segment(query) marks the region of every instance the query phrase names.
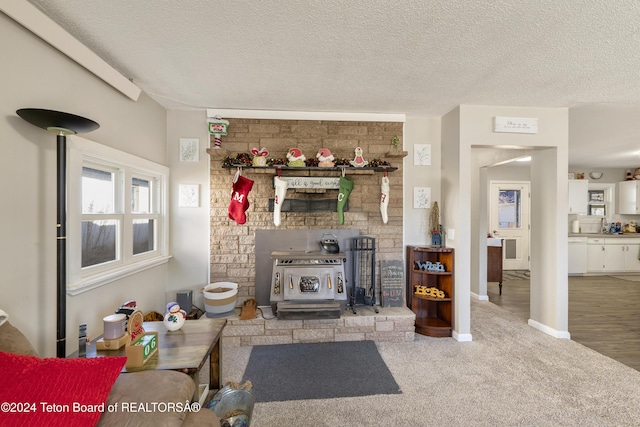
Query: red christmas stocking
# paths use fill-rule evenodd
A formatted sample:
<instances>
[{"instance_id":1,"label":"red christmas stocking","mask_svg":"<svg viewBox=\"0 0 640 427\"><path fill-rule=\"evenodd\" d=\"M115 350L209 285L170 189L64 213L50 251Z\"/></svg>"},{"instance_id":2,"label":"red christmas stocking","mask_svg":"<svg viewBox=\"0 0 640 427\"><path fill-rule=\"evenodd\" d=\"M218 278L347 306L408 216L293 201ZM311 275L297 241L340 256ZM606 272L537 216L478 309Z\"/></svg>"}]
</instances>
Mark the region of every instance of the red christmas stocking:
<instances>
[{"instance_id":1,"label":"red christmas stocking","mask_svg":"<svg viewBox=\"0 0 640 427\"><path fill-rule=\"evenodd\" d=\"M252 188L254 181L246 178L240 175L238 175L234 180L232 188L232 195L230 204L228 210L228 214L229 218L234 220L240 225L246 223L246 215L245 213L249 206L248 195Z\"/></svg>"}]
</instances>

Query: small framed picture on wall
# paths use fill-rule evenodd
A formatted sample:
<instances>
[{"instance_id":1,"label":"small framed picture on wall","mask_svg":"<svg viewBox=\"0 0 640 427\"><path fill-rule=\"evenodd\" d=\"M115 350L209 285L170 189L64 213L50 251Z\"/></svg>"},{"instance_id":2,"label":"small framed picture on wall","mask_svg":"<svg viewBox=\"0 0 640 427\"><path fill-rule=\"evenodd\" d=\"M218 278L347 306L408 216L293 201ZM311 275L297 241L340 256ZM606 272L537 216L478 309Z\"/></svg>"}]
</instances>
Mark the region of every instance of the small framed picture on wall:
<instances>
[{"instance_id":1,"label":"small framed picture on wall","mask_svg":"<svg viewBox=\"0 0 640 427\"><path fill-rule=\"evenodd\" d=\"M426 209L430 208L431 203L430 198L430 187L414 187L414 209Z\"/></svg>"},{"instance_id":2,"label":"small framed picture on wall","mask_svg":"<svg viewBox=\"0 0 640 427\"><path fill-rule=\"evenodd\" d=\"M195 162L199 161L199 139L195 138L180 138L180 161L187 162Z\"/></svg>"},{"instance_id":3,"label":"small framed picture on wall","mask_svg":"<svg viewBox=\"0 0 640 427\"><path fill-rule=\"evenodd\" d=\"M199 184L179 184L179 207L199 207Z\"/></svg>"}]
</instances>

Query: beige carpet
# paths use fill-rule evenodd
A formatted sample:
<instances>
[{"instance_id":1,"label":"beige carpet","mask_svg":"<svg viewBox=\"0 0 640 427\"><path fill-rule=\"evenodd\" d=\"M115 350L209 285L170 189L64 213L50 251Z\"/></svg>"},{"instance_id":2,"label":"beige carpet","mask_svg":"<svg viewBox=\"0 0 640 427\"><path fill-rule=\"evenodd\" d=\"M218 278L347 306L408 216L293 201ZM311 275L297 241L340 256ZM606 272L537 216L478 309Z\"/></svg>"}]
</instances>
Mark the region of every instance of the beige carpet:
<instances>
[{"instance_id":1,"label":"beige carpet","mask_svg":"<svg viewBox=\"0 0 640 427\"><path fill-rule=\"evenodd\" d=\"M416 335L416 341L409 343L379 343L378 348L403 394L280 402L256 403L251 427L296 426L536 426L640 426L640 372L599 354L573 341L555 339L532 328L511 314L489 302L472 301L472 342L459 343L450 338L432 338ZM240 381L251 352L250 347L223 349L223 381Z\"/></svg>"}]
</instances>

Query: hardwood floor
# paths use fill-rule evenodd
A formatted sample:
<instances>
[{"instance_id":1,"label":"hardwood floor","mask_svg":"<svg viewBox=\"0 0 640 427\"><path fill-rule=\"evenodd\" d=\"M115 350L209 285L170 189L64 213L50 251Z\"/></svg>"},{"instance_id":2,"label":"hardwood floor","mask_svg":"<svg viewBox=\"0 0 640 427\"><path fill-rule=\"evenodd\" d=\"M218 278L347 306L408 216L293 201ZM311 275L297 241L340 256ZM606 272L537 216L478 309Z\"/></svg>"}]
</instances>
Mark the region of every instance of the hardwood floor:
<instances>
[{"instance_id":1,"label":"hardwood floor","mask_svg":"<svg viewBox=\"0 0 640 427\"><path fill-rule=\"evenodd\" d=\"M640 371L640 281L623 280L609 276L592 276L590 277L569 277L569 329L571 339L624 364ZM510 280L504 282L502 295L499 295L498 283L488 283L489 300L521 318L526 322L529 318L529 280Z\"/></svg>"}]
</instances>

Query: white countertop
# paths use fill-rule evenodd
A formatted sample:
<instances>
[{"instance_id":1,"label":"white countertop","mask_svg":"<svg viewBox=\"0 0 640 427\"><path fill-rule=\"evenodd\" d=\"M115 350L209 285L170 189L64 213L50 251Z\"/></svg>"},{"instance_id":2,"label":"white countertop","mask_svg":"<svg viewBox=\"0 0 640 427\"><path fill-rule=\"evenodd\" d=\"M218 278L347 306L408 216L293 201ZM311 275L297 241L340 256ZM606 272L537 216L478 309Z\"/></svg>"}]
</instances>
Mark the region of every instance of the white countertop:
<instances>
[{"instance_id":1,"label":"white countertop","mask_svg":"<svg viewBox=\"0 0 640 427\"><path fill-rule=\"evenodd\" d=\"M487 238L487 246L492 246L501 247L502 245L502 239L498 238Z\"/></svg>"},{"instance_id":2,"label":"white countertop","mask_svg":"<svg viewBox=\"0 0 640 427\"><path fill-rule=\"evenodd\" d=\"M640 233L627 233L619 234L597 233L569 233L567 237L581 237L604 238L640 238Z\"/></svg>"}]
</instances>

